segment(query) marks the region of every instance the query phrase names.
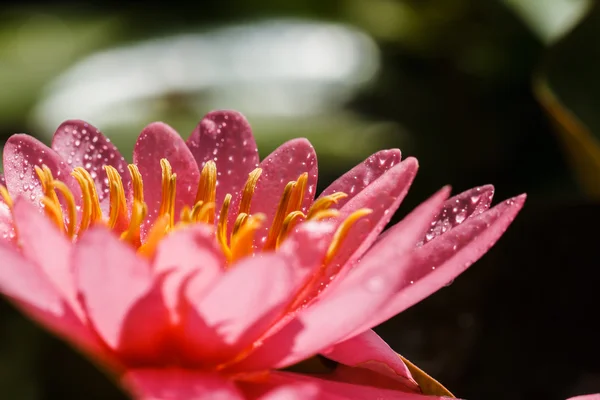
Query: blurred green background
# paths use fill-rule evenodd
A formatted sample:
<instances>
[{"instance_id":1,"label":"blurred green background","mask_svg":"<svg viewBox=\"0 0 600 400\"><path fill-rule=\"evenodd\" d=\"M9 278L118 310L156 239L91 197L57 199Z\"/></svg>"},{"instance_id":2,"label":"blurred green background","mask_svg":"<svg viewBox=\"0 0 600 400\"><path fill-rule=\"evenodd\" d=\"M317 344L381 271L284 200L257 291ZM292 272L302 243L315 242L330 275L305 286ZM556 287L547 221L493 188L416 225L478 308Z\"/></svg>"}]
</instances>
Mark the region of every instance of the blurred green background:
<instances>
[{"instance_id":1,"label":"blurred green background","mask_svg":"<svg viewBox=\"0 0 600 400\"><path fill-rule=\"evenodd\" d=\"M244 113L252 125L263 157L290 137L308 136L319 154L321 188L378 149L396 147L420 160L420 173L396 220L444 184L451 183L456 192L481 184L494 183L499 199L526 192L530 195L525 209L497 246L453 284L376 329L398 351L437 378L459 397L474 399L562 399L572 395L600 391L600 348L595 322L598 317L600 196L600 10L592 0L516 0L494 1L462 0L209 0L189 4L173 1L154 4L8 2L0 11L0 140L24 131L48 143L58 124L68 118L86 119L109 136L129 156L138 132L149 122L162 119L186 136L205 113L216 108L234 108ZM0 399L123 399L107 378L69 348L36 327L5 302L0 303Z\"/></svg>"}]
</instances>

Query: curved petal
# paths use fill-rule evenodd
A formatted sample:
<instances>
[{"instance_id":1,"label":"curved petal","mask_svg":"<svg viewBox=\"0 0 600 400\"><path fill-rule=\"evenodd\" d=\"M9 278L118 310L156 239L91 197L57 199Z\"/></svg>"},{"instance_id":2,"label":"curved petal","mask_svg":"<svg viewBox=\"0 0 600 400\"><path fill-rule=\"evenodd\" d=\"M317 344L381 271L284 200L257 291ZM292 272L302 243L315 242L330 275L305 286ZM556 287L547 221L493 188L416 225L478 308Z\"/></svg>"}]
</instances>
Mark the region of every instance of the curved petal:
<instances>
[{"instance_id":1,"label":"curved petal","mask_svg":"<svg viewBox=\"0 0 600 400\"><path fill-rule=\"evenodd\" d=\"M268 397L266 398L279 400L301 398L320 400L345 400L349 399L358 400L370 400L374 399L383 400L441 400L447 398L436 396L425 396L421 394L413 393L407 393L395 390L385 389L348 383L332 381L315 376L306 375L280 371L274 371L270 373L268 380L262 382L250 383L243 386L245 391L253 394L263 392L265 396L275 391L279 388L286 388L288 393L292 393L295 397ZM305 395L308 397L296 397L299 395ZM263 397L255 397L249 396L253 398L263 399Z\"/></svg>"},{"instance_id":2,"label":"curved petal","mask_svg":"<svg viewBox=\"0 0 600 400\"><path fill-rule=\"evenodd\" d=\"M342 342L338 343L322 352L322 355L341 364L333 371L334 380L358 383L367 384L373 386L395 388L405 391L420 392L419 386L412 377L410 371L398 355L371 329ZM367 371L376 373L376 375L366 373ZM388 379L379 378L384 377Z\"/></svg>"},{"instance_id":3,"label":"curved petal","mask_svg":"<svg viewBox=\"0 0 600 400\"><path fill-rule=\"evenodd\" d=\"M106 359L101 343L97 340L95 335L75 313L37 265L26 259L14 249L0 242L0 258L3 262L0 271L0 291L12 301L16 306L33 319L77 347L101 358Z\"/></svg>"},{"instance_id":4,"label":"curved petal","mask_svg":"<svg viewBox=\"0 0 600 400\"><path fill-rule=\"evenodd\" d=\"M262 213L267 217L262 229L257 231L256 239L259 244L266 239L268 229L272 222L285 187L290 181L296 181L304 172L309 174L301 211L306 212L314 199L316 188L318 171L316 155L312 146L307 139L293 139L280 146L262 161L259 166L263 171L257 183L254 195L252 199L251 214Z\"/></svg>"},{"instance_id":5,"label":"curved petal","mask_svg":"<svg viewBox=\"0 0 600 400\"><path fill-rule=\"evenodd\" d=\"M374 326L401 312L445 286L488 251L506 230L524 204L526 196L521 195L498 204L485 212L469 219L436 239L429 242L413 251L411 262L403 265L401 285L396 294L387 304L372 315L369 325ZM405 219L395 226L390 234L368 252L362 262L381 259L381 254L387 252L393 252L398 242L406 233Z\"/></svg>"},{"instance_id":6,"label":"curved petal","mask_svg":"<svg viewBox=\"0 0 600 400\"><path fill-rule=\"evenodd\" d=\"M231 381L220 375L197 371L170 369L139 369L126 371L122 379L122 383L136 399L145 400L244 400L243 396Z\"/></svg>"},{"instance_id":7,"label":"curved petal","mask_svg":"<svg viewBox=\"0 0 600 400\"><path fill-rule=\"evenodd\" d=\"M71 243L56 227L53 223L28 202L20 197L14 204L13 213L18 231L18 242L22 249L24 256L36 264L76 313L83 319L83 311L77 299L77 295L71 263Z\"/></svg>"},{"instance_id":8,"label":"curved petal","mask_svg":"<svg viewBox=\"0 0 600 400\"><path fill-rule=\"evenodd\" d=\"M102 227L96 227L88 231L77 244L74 251L75 278L79 289L82 303L92 325L109 347L127 357L137 361L141 357L159 357L163 338L169 325L168 315L164 306L160 290L147 262L137 256L133 249L118 240L113 233Z\"/></svg>"},{"instance_id":9,"label":"curved petal","mask_svg":"<svg viewBox=\"0 0 600 400\"><path fill-rule=\"evenodd\" d=\"M401 153L399 149L389 149L380 151L372 155L337 179L319 195L319 198L338 192L343 192L349 196L339 200L335 208L341 208L350 200L395 165L401 161Z\"/></svg>"},{"instance_id":10,"label":"curved petal","mask_svg":"<svg viewBox=\"0 0 600 400\"><path fill-rule=\"evenodd\" d=\"M258 166L259 158L257 147L249 123L241 113L229 110L221 110L208 113L200 122L187 140L187 144L197 163L200 171L207 161L212 160L217 164L217 185L216 205L222 204L226 194L230 193L233 197L231 205L231 210L237 210L239 205L240 193L244 186L250 172ZM235 222L235 214L230 217L230 226Z\"/></svg>"},{"instance_id":11,"label":"curved petal","mask_svg":"<svg viewBox=\"0 0 600 400\"><path fill-rule=\"evenodd\" d=\"M491 184L473 188L452 197L446 201L442 209L434 219L431 227L425 235L421 245L430 241L437 237L442 235L469 218L476 216L488 210L491 204L494 192L494 188Z\"/></svg>"},{"instance_id":12,"label":"curved petal","mask_svg":"<svg viewBox=\"0 0 600 400\"><path fill-rule=\"evenodd\" d=\"M7 189L14 198L20 195L37 206L41 208L40 200L44 194L34 167L45 165L51 170L54 177L64 182L74 195L77 206L82 198L79 186L75 180L70 174L70 168L58 154L33 137L23 134L15 134L9 138L4 147L3 154L3 163ZM59 199L63 202L62 196L58 195Z\"/></svg>"},{"instance_id":13,"label":"curved petal","mask_svg":"<svg viewBox=\"0 0 600 400\"><path fill-rule=\"evenodd\" d=\"M162 198L162 172L160 162L163 158L168 160L174 173L177 174L176 183L175 218L178 219L182 208L186 205L192 207L194 203L199 179L199 170L193 156L184 141L174 129L163 123L157 122L149 125L143 129L135 145L133 156L134 162L138 167L144 181L144 199L148 207L148 214L145 222L142 226L142 236L144 237L150 225L158 217Z\"/></svg>"},{"instance_id":14,"label":"curved petal","mask_svg":"<svg viewBox=\"0 0 600 400\"><path fill-rule=\"evenodd\" d=\"M116 147L98 129L84 121L78 120L69 120L64 122L59 126L54 134L51 147L64 159L70 168L83 167L88 171L95 182L102 211L105 216L109 216L110 206L109 187L106 173L103 167L107 165L113 166L120 173L125 190L130 190L131 180L127 167L127 163Z\"/></svg>"},{"instance_id":15,"label":"curved petal","mask_svg":"<svg viewBox=\"0 0 600 400\"><path fill-rule=\"evenodd\" d=\"M600 400L600 394L591 394L587 395L583 395L569 398L568 400Z\"/></svg>"},{"instance_id":16,"label":"curved petal","mask_svg":"<svg viewBox=\"0 0 600 400\"><path fill-rule=\"evenodd\" d=\"M177 230L159 242L153 261L152 266L154 274L158 275L167 273L162 289L165 302L172 314L178 313L177 306L180 296L181 286L185 279L193 273L195 275L194 282L194 289L197 297L214 285L223 274L225 270L226 261L223 253L216 242L213 230L202 224L192 226Z\"/></svg>"},{"instance_id":17,"label":"curved petal","mask_svg":"<svg viewBox=\"0 0 600 400\"><path fill-rule=\"evenodd\" d=\"M329 282L333 276L338 275L337 279L341 278L376 240L378 236L385 227L406 195L418 170L418 161L414 158L408 158L390 169L355 196L341 208L339 220L343 221L352 213L361 208L367 208L373 211L352 226L343 242L329 263L320 281L315 285L318 289Z\"/></svg>"},{"instance_id":18,"label":"curved petal","mask_svg":"<svg viewBox=\"0 0 600 400\"><path fill-rule=\"evenodd\" d=\"M384 306L388 300L395 294L402 278L402 267L410 261L410 252L416 242L426 230L431 219L439 209L442 203L447 197L448 189L444 189L436 194L419 208L419 212L411 220L410 229L406 229L406 234L395 244L394 251L382 252L380 258L361 261L360 268L356 268L343 280L334 282L315 302L297 312L296 318L272 335L262 340L262 345L237 365L232 366L232 370L248 370L270 368L283 368L317 353L342 340L368 329L373 326L366 326L372 314ZM390 265L399 264L398 268L390 268Z\"/></svg>"},{"instance_id":19,"label":"curved petal","mask_svg":"<svg viewBox=\"0 0 600 400\"><path fill-rule=\"evenodd\" d=\"M281 314L293 294L291 290L291 277L285 258L275 254L266 254L261 257L245 259L232 267L208 293L201 292L199 297L194 291L194 279L191 281L185 296L189 305L189 312L184 319L184 336L199 360L211 362L222 362L227 361L252 343L270 327Z\"/></svg>"}]
</instances>

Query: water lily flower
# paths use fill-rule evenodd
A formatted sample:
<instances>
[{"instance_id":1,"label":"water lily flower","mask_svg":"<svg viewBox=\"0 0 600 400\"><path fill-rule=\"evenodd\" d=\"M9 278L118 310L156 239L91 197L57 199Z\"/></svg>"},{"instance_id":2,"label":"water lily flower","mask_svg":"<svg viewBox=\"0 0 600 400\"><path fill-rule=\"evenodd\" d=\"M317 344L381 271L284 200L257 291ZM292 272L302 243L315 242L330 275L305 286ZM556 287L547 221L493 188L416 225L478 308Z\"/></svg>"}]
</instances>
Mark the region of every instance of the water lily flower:
<instances>
[{"instance_id":1,"label":"water lily flower","mask_svg":"<svg viewBox=\"0 0 600 400\"><path fill-rule=\"evenodd\" d=\"M251 129L244 117L234 111L215 111L202 120L186 142L165 123L152 123L142 131L135 145L132 164L128 165L113 144L94 127L82 121L66 121L56 131L50 148L28 135L14 135L7 141L3 153L5 186L1 186L0 229L0 289L18 308L113 373L125 389L136 399L401 399L440 398L444 389L431 391L418 382L417 369L394 353L370 328L399 313L447 284L486 252L503 233L524 204L525 194L490 207L494 187L483 185L450 198L447 186L424 202L397 225L380 234L407 193L419 166L413 157L401 161L400 150L384 150L373 155L337 180L315 199L318 160L310 143L304 139L288 141L260 162ZM317 355L322 368L311 374L299 372L298 366Z\"/></svg>"}]
</instances>

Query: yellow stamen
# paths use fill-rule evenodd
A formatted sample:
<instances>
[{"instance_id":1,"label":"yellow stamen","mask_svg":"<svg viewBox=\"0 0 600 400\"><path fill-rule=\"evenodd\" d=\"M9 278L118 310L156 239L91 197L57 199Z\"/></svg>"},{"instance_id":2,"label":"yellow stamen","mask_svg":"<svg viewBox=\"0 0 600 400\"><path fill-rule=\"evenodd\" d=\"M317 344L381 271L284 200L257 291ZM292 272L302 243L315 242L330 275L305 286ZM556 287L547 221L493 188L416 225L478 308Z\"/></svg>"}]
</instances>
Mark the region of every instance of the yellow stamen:
<instances>
[{"instance_id":1,"label":"yellow stamen","mask_svg":"<svg viewBox=\"0 0 600 400\"><path fill-rule=\"evenodd\" d=\"M332 205L336 204L341 199L347 197L347 194L342 192L337 192L330 195L322 197L314 202L309 211L307 217L309 219L313 219L313 215L318 212L324 210L329 209Z\"/></svg>"},{"instance_id":2,"label":"yellow stamen","mask_svg":"<svg viewBox=\"0 0 600 400\"><path fill-rule=\"evenodd\" d=\"M217 171L215 162L211 160L206 162L201 172L196 197L196 203L201 201L205 204L210 203L214 203L216 198ZM214 223L214 211L208 215L208 223L210 224Z\"/></svg>"},{"instance_id":3,"label":"yellow stamen","mask_svg":"<svg viewBox=\"0 0 600 400\"><path fill-rule=\"evenodd\" d=\"M107 178L109 183L110 197L110 213L108 225L111 229L120 227L126 223L128 213L124 189L121 178L117 170L111 166L105 165L104 168L107 174Z\"/></svg>"},{"instance_id":4,"label":"yellow stamen","mask_svg":"<svg viewBox=\"0 0 600 400\"><path fill-rule=\"evenodd\" d=\"M294 185L293 191L290 198L286 212L286 214L292 213L292 212L300 210L304 198L304 194L308 178L308 173L303 173L298 179Z\"/></svg>"},{"instance_id":5,"label":"yellow stamen","mask_svg":"<svg viewBox=\"0 0 600 400\"><path fill-rule=\"evenodd\" d=\"M240 213L236 218L232 232L232 236L236 235L239 230L247 220L249 216L248 214L244 213Z\"/></svg>"},{"instance_id":6,"label":"yellow stamen","mask_svg":"<svg viewBox=\"0 0 600 400\"><path fill-rule=\"evenodd\" d=\"M225 255L228 260L231 259L231 251L228 245L227 236L227 221L229 208L232 197L231 194L226 194L219 216L219 219L217 227L217 240L221 246Z\"/></svg>"},{"instance_id":7,"label":"yellow stamen","mask_svg":"<svg viewBox=\"0 0 600 400\"><path fill-rule=\"evenodd\" d=\"M264 214L259 213L248 217L246 221L235 235L232 236L231 241L231 258L230 262L234 262L253 253L253 244L256 231L262 226L266 218Z\"/></svg>"},{"instance_id":8,"label":"yellow stamen","mask_svg":"<svg viewBox=\"0 0 600 400\"><path fill-rule=\"evenodd\" d=\"M169 227L174 227L175 209L176 183L177 174L173 173L170 164L167 159L161 159L160 161L162 172L162 197L159 216L168 215L170 216Z\"/></svg>"},{"instance_id":9,"label":"yellow stamen","mask_svg":"<svg viewBox=\"0 0 600 400\"><path fill-rule=\"evenodd\" d=\"M335 232L332 240L326 254L323 264L324 265L328 264L333 258L341 246L341 245L347 236L352 226L361 218L372 213L372 210L364 208L355 211L346 218L340 225Z\"/></svg>"},{"instance_id":10,"label":"yellow stamen","mask_svg":"<svg viewBox=\"0 0 600 400\"><path fill-rule=\"evenodd\" d=\"M287 210L290 198L292 194L293 189L296 182L292 181L287 184L282 195L279 205L274 218L265 243L263 249L265 251L271 250L275 248L277 239L282 228L284 220L287 214Z\"/></svg>"},{"instance_id":11,"label":"yellow stamen","mask_svg":"<svg viewBox=\"0 0 600 400\"><path fill-rule=\"evenodd\" d=\"M128 167L132 181L133 194L133 198L134 202L144 203L143 180L138 168L135 164L129 164Z\"/></svg>"},{"instance_id":12,"label":"yellow stamen","mask_svg":"<svg viewBox=\"0 0 600 400\"><path fill-rule=\"evenodd\" d=\"M76 228L77 210L74 197L72 193L68 187L64 183L60 181L54 180L52 183L54 189L60 192L64 198L67 206L68 214L68 221L67 228L66 232L69 238L73 238L76 232ZM60 213L62 217L62 209L58 208L61 212Z\"/></svg>"},{"instance_id":13,"label":"yellow stamen","mask_svg":"<svg viewBox=\"0 0 600 400\"><path fill-rule=\"evenodd\" d=\"M280 245L285 239L289 233L297 223L299 218L307 218L301 211L294 211L287 215L285 219L280 233L277 239L276 248L279 248Z\"/></svg>"},{"instance_id":14,"label":"yellow stamen","mask_svg":"<svg viewBox=\"0 0 600 400\"><path fill-rule=\"evenodd\" d=\"M215 209L215 203L211 202L212 203L203 204L200 202L196 204L201 206L197 207L195 206L192 212L192 220L196 222L200 222L209 223L210 215L214 215Z\"/></svg>"},{"instance_id":15,"label":"yellow stamen","mask_svg":"<svg viewBox=\"0 0 600 400\"><path fill-rule=\"evenodd\" d=\"M163 237L167 234L169 230L170 217L167 213L157 218L148 235L144 244L140 246L138 250L138 254L147 257L151 257L154 253L158 244Z\"/></svg>"},{"instance_id":16,"label":"yellow stamen","mask_svg":"<svg viewBox=\"0 0 600 400\"><path fill-rule=\"evenodd\" d=\"M5 203L9 208L12 208L13 206L13 201L6 187L2 185L0 185L0 195Z\"/></svg>"},{"instance_id":17,"label":"yellow stamen","mask_svg":"<svg viewBox=\"0 0 600 400\"><path fill-rule=\"evenodd\" d=\"M338 217L340 215L340 211L339 211L335 209L324 209L326 210L321 210L313 214L312 217L308 220L317 221L321 221L326 219Z\"/></svg>"},{"instance_id":18,"label":"yellow stamen","mask_svg":"<svg viewBox=\"0 0 600 400\"><path fill-rule=\"evenodd\" d=\"M95 183L93 179L87 170L81 167L77 167L73 170L72 174L78 182L82 190L82 193L88 193L89 197L90 205L89 211L84 211L89 213L90 223L94 223L102 220L103 216ZM84 187L84 182L85 184L85 190Z\"/></svg>"},{"instance_id":19,"label":"yellow stamen","mask_svg":"<svg viewBox=\"0 0 600 400\"><path fill-rule=\"evenodd\" d=\"M42 165L42 167L35 166L34 168L39 179L41 184L44 195L49 198L49 200L55 204L59 204L57 196L52 185L54 179L50 170L46 165Z\"/></svg>"},{"instance_id":20,"label":"yellow stamen","mask_svg":"<svg viewBox=\"0 0 600 400\"><path fill-rule=\"evenodd\" d=\"M188 224L192 223L192 217L191 210L187 205L182 208L182 209L180 213L180 220L179 222L184 224Z\"/></svg>"},{"instance_id":21,"label":"yellow stamen","mask_svg":"<svg viewBox=\"0 0 600 400\"><path fill-rule=\"evenodd\" d=\"M140 233L141 225L146 217L147 213L147 208L145 203L140 202L136 199L134 199L132 206L130 222L129 226L127 230L121 234L121 239L130 243L137 247L139 247L141 243L140 240Z\"/></svg>"},{"instance_id":22,"label":"yellow stamen","mask_svg":"<svg viewBox=\"0 0 600 400\"><path fill-rule=\"evenodd\" d=\"M51 221L58 227L61 232L65 232L65 228L63 219L62 210L59 205L58 205L50 198L45 196L40 200L43 206L46 214Z\"/></svg>"},{"instance_id":23,"label":"yellow stamen","mask_svg":"<svg viewBox=\"0 0 600 400\"><path fill-rule=\"evenodd\" d=\"M243 190L238 214L249 214L250 210L251 202L258 180L262 172L262 168L255 168L249 175Z\"/></svg>"}]
</instances>

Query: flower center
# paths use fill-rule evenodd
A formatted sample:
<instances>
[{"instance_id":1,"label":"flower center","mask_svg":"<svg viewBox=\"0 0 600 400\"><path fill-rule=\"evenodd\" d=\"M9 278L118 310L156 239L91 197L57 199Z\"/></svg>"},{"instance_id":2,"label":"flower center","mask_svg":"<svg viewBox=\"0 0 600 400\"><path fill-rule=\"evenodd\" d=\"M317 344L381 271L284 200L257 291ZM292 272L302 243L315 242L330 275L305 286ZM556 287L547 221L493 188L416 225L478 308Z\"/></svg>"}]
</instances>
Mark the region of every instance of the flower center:
<instances>
[{"instance_id":1,"label":"flower center","mask_svg":"<svg viewBox=\"0 0 600 400\"><path fill-rule=\"evenodd\" d=\"M43 193L41 203L48 218L70 239L75 240L93 224L104 224L120 235L121 240L131 244L141 255L152 256L160 240L170 232L190 224L201 223L214 226L216 221L215 236L228 262L232 263L239 259L253 254L256 250L275 251L300 221L318 221L339 216L339 212L331 207L347 195L341 192L322 197L313 203L305 215L301 210L309 174L303 174L285 186L272 222L261 249L256 249L255 234L267 219L263 213L250 214L251 201L262 171L259 167L250 173L240 196L239 208L230 233L228 229L228 221L231 208L232 194L227 194L219 210L218 217L215 204L217 180L216 164L211 160L206 163L201 172L194 204L184 206L177 220L175 213L176 185L177 177L167 159L161 159L162 181L162 196L158 213L143 241L141 235L141 228L147 217L147 206L144 200L143 179L136 165L130 164L128 168L132 182L131 202L129 208L121 176L113 166L105 166L109 190L110 208L108 218L103 216L95 183L88 171L80 166L73 169L72 174L81 189L81 205L77 207L74 195L65 183L54 178L48 166L35 167ZM334 234L324 261L324 265L333 257L350 229L357 220L370 213L370 209L360 209L348 216L339 226ZM12 209L13 201L6 188L0 184L0 195L8 206ZM58 195L62 196L65 207L61 206Z\"/></svg>"}]
</instances>

